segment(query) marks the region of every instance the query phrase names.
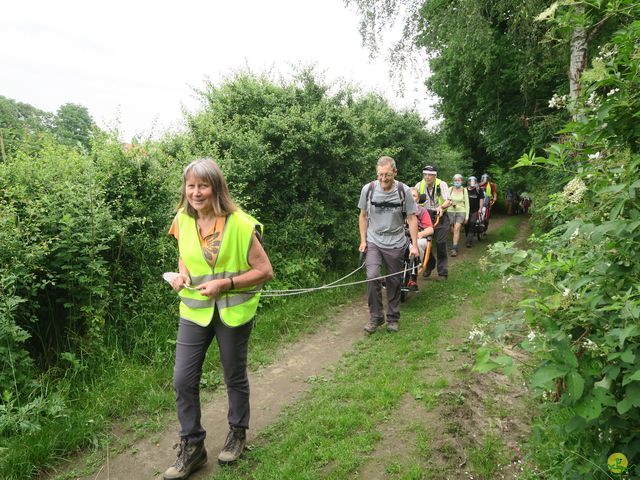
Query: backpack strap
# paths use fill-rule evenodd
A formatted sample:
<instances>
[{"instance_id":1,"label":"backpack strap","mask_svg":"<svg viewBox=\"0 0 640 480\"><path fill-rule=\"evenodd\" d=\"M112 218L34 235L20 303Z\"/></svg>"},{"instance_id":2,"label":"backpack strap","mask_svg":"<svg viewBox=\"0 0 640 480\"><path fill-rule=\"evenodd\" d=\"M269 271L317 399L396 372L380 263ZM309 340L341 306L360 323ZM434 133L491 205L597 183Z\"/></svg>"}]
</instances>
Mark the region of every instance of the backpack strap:
<instances>
[{"instance_id":1,"label":"backpack strap","mask_svg":"<svg viewBox=\"0 0 640 480\"><path fill-rule=\"evenodd\" d=\"M370 216L370 211L372 203L373 191L374 191L375 181L371 181L368 187L366 195L366 203L367 207L366 210L368 219Z\"/></svg>"},{"instance_id":2,"label":"backpack strap","mask_svg":"<svg viewBox=\"0 0 640 480\"><path fill-rule=\"evenodd\" d=\"M405 184L401 182L397 182L397 185L398 191L402 206L402 210L403 220L406 220L406 206L405 189L406 185Z\"/></svg>"},{"instance_id":3,"label":"backpack strap","mask_svg":"<svg viewBox=\"0 0 640 480\"><path fill-rule=\"evenodd\" d=\"M403 220L406 219L406 196L405 189L406 185L403 183L398 181L396 184L400 200L400 204L403 217ZM370 208L373 203L372 199L375 183L373 180L369 185L367 191L366 197L367 201L367 214L369 217ZM398 206L396 203L394 206Z\"/></svg>"}]
</instances>

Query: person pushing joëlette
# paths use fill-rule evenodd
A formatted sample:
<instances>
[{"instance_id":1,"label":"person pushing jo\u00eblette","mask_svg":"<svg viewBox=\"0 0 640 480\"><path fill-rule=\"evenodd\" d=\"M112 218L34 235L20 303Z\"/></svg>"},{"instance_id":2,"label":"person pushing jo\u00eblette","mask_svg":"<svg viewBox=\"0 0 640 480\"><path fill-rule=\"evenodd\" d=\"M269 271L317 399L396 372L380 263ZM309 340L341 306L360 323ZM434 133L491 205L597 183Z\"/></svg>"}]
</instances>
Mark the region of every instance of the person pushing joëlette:
<instances>
[{"instance_id":1,"label":"person pushing jo\u00eblette","mask_svg":"<svg viewBox=\"0 0 640 480\"><path fill-rule=\"evenodd\" d=\"M446 209L451 205L449 189L447 184L437 177L437 171L435 167L428 165L423 168L423 179L415 185L420 196L422 206L428 210L435 225L437 216L441 218L435 228L434 237L436 248L431 250L429 259L426 267L423 272L423 277L429 277L433 269L437 268L438 276L436 280L440 281L448 279L448 268L447 239L449 231L450 222L448 217L445 213Z\"/></svg>"},{"instance_id":2,"label":"person pushing jo\u00eblette","mask_svg":"<svg viewBox=\"0 0 640 480\"><path fill-rule=\"evenodd\" d=\"M364 328L366 332L372 333L384 323L384 315L380 280L373 280L380 276L381 266L385 264L388 276L386 283L388 305L386 318L388 331L397 332L399 327L401 292L401 279L399 274L403 270L405 247L407 241L405 233L405 218L408 225L411 239L410 256L418 257L416 206L408 186L395 180L397 171L394 159L383 155L378 161L376 168L377 180L363 186L358 204L359 213L360 252L366 252L365 261L368 291L368 303L370 319Z\"/></svg>"}]
</instances>

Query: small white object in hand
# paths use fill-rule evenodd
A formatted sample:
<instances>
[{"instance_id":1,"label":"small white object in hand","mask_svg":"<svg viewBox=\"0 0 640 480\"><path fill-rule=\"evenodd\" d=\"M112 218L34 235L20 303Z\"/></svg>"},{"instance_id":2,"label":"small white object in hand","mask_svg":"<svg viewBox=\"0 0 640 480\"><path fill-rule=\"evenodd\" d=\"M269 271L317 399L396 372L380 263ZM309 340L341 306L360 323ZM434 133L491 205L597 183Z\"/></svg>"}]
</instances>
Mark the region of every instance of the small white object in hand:
<instances>
[{"instance_id":1,"label":"small white object in hand","mask_svg":"<svg viewBox=\"0 0 640 480\"><path fill-rule=\"evenodd\" d=\"M180 277L180 274L176 272L164 272L162 276L164 280L168 282L171 286L175 278ZM182 287L191 290L196 290L195 288L188 286L185 285Z\"/></svg>"}]
</instances>

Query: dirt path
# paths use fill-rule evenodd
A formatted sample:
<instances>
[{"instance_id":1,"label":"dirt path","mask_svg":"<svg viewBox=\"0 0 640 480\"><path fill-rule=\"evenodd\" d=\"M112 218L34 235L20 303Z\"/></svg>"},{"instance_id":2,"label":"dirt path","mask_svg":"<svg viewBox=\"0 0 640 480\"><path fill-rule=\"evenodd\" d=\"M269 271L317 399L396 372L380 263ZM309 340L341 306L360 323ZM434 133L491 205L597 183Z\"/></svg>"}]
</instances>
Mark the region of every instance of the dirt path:
<instances>
[{"instance_id":1,"label":"dirt path","mask_svg":"<svg viewBox=\"0 0 640 480\"><path fill-rule=\"evenodd\" d=\"M274 364L257 372L250 372L252 420L251 428L248 432L248 444L252 442L258 432L276 419L284 407L297 401L303 393L311 388L308 377L324 375L328 367L336 363L344 353L350 350L355 342L363 336L362 328L369 317L365 299L360 299L349 304L315 333L304 337L298 342L283 349ZM170 419L164 431L158 432L147 438L137 441L123 451L110 454L104 464L92 475L77 478L103 480L123 480L160 478L163 471L174 459L173 445L177 440L178 423L174 416L166 416ZM207 445L210 459L208 465L189 478L205 479L219 468L215 459L226 436L228 427L226 419L227 403L226 393L222 391L209 402L203 405L202 421L207 433ZM486 249L478 244L471 250L465 249L458 258L449 260L451 267L455 268L456 263L480 254ZM371 475L360 478L383 478L375 475L375 460L366 467ZM504 223L504 218L494 218L492 222L492 230ZM380 448L384 449L384 439ZM385 439L390 437L385 433Z\"/></svg>"},{"instance_id":2,"label":"dirt path","mask_svg":"<svg viewBox=\"0 0 640 480\"><path fill-rule=\"evenodd\" d=\"M326 367L337 362L345 351L349 351L354 342L363 337L362 327L368 319L366 302L359 300L348 305L335 317L317 332L284 349L278 360L272 365L257 372L250 372L252 420L248 436L248 444L260 430L274 421L285 406L298 400L303 393L312 387L307 381L308 377L323 375ZM153 435L157 442L147 438L135 443L124 452L109 459L97 473L82 479L113 480L150 479L160 475L175 459L172 447L177 440L178 420L173 420L164 431ZM194 479L205 478L219 468L215 460L228 432L226 395L224 390L209 403L203 405L202 422L207 432L207 445L210 457L208 465L190 477Z\"/></svg>"}]
</instances>

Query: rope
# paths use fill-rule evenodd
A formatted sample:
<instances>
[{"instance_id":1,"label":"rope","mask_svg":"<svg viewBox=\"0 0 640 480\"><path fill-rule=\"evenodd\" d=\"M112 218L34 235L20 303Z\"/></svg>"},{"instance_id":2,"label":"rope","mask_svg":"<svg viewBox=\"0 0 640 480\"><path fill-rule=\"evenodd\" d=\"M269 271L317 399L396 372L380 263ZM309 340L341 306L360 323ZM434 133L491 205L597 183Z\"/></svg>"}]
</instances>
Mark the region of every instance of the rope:
<instances>
[{"instance_id":1,"label":"rope","mask_svg":"<svg viewBox=\"0 0 640 480\"><path fill-rule=\"evenodd\" d=\"M322 290L349 286L380 280L397 275L403 274L409 271L414 270L415 266L413 265L401 271L374 278L337 285L340 282L353 275L365 266L363 262L360 266L353 271L337 280L327 284L317 287L312 287L292 289L272 290L252 290L242 291L242 293L260 293L262 297L279 297L297 295ZM194 288L185 286L185 288L192 290L198 290ZM165 279L170 283L169 279L165 278Z\"/></svg>"},{"instance_id":2,"label":"rope","mask_svg":"<svg viewBox=\"0 0 640 480\"><path fill-rule=\"evenodd\" d=\"M293 289L273 290L260 290L259 292L264 294L269 293L274 293L297 292L304 292L311 289L318 288L326 288L335 284L349 277L357 272L364 267L364 263L356 269L350 273L335 281L324 285L320 287L310 287ZM251 291L251 293L256 293L259 291Z\"/></svg>"},{"instance_id":3,"label":"rope","mask_svg":"<svg viewBox=\"0 0 640 480\"><path fill-rule=\"evenodd\" d=\"M329 284L318 287L312 287L304 289L287 290L279 291L283 293L269 293L273 291L255 291L250 291L246 293L261 293L261 297L278 297L296 295L327 289L343 287L355 285L383 279L408 272L413 270L414 266L410 267L398 272L374 278L337 285L338 280ZM346 278L354 273L363 266L359 266L355 271L343 278Z\"/></svg>"}]
</instances>

